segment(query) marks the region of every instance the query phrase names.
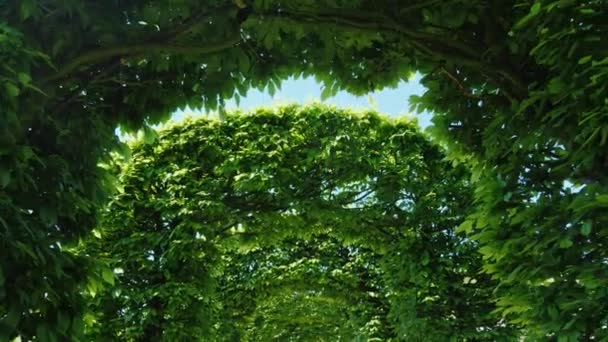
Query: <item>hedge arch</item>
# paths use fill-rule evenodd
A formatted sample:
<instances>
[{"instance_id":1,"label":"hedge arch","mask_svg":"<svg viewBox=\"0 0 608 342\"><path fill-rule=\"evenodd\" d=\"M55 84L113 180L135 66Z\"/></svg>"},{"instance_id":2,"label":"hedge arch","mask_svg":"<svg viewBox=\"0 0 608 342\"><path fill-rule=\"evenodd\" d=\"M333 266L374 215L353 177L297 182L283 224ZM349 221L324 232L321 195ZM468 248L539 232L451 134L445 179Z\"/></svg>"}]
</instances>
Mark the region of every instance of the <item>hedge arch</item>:
<instances>
[{"instance_id":1,"label":"hedge arch","mask_svg":"<svg viewBox=\"0 0 608 342\"><path fill-rule=\"evenodd\" d=\"M189 338L213 339L217 329L214 308L221 303L221 283L227 257L244 253L251 257L256 250L280 245L286 239L302 239L309 242L325 235L345 245L368 249L376 255L376 266L382 274L378 286L389 308L382 320L389 322L386 328L400 340L491 339L516 336L492 311L491 291L496 284L480 273L481 259L476 243L454 232L466 215L472 197L466 172L446 161L441 149L429 142L412 123L384 118L372 112L358 113L317 105L305 107L290 106L274 110L260 110L251 115L231 115L223 122L204 120L189 121L162 131L157 143L136 145L132 158L120 174L125 191L113 200L106 213L95 257L114 259L118 285L106 296L98 297L98 331L102 336L131 340L185 340Z\"/></svg>"}]
</instances>

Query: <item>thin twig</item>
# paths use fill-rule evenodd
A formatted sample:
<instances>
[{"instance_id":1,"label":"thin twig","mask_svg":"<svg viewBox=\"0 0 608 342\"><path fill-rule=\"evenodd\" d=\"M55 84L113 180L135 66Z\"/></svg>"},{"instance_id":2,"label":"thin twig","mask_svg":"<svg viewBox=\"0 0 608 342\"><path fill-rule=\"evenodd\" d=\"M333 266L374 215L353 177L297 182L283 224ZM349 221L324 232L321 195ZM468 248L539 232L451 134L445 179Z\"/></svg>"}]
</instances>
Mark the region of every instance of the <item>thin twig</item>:
<instances>
[{"instance_id":1,"label":"thin twig","mask_svg":"<svg viewBox=\"0 0 608 342\"><path fill-rule=\"evenodd\" d=\"M478 100L485 100L484 96L477 95L472 93L468 92L465 87L460 80L447 70L444 66L440 66L439 69L442 73L448 77L457 87L463 96L473 99Z\"/></svg>"}]
</instances>

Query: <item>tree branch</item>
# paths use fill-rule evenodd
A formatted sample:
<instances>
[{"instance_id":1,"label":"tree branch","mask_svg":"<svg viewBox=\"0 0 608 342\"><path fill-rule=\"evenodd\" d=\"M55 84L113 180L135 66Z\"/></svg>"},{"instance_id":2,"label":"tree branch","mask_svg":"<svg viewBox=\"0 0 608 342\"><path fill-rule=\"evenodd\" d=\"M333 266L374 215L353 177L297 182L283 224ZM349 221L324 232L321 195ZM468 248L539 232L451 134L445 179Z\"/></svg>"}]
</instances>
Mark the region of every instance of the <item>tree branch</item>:
<instances>
[{"instance_id":1,"label":"tree branch","mask_svg":"<svg viewBox=\"0 0 608 342\"><path fill-rule=\"evenodd\" d=\"M403 14L409 12L426 7L429 7L436 4L444 2L444 0L428 0L430 1L426 1L413 4L400 9L400 14Z\"/></svg>"},{"instance_id":2,"label":"tree branch","mask_svg":"<svg viewBox=\"0 0 608 342\"><path fill-rule=\"evenodd\" d=\"M356 11L357 10L339 9L333 9L333 8L317 10L301 8L298 9L281 11L280 16L288 16L292 19L299 21L303 20L326 23L340 24L355 28L377 32L383 31L388 32L397 33L412 39L420 43L436 43L442 46L449 47L458 52L463 56L477 58L481 58L480 47L468 45L466 43L457 41L443 35L412 29L399 24L389 17L382 14Z\"/></svg>"},{"instance_id":3,"label":"tree branch","mask_svg":"<svg viewBox=\"0 0 608 342\"><path fill-rule=\"evenodd\" d=\"M160 53L202 55L216 53L233 47L241 40L239 31L224 40L207 46L196 46L174 45L167 43L149 43L137 45L126 45L103 48L88 51L70 61L56 73L43 81L43 84L61 79L84 66L98 63L114 57L126 58L131 56L149 53Z\"/></svg>"},{"instance_id":4,"label":"tree branch","mask_svg":"<svg viewBox=\"0 0 608 342\"><path fill-rule=\"evenodd\" d=\"M166 33L158 37L154 37L153 41L162 42L180 37L190 32L199 25L209 21L211 19L216 16L223 16L228 15L230 10L234 10L234 5L226 6L218 8L213 12L205 11L201 11L191 16L184 21L180 23L174 27Z\"/></svg>"},{"instance_id":5,"label":"tree branch","mask_svg":"<svg viewBox=\"0 0 608 342\"><path fill-rule=\"evenodd\" d=\"M442 74L446 75L457 87L463 96L476 100L484 100L484 96L473 94L467 91L466 87L464 86L460 80L451 73L444 67L440 65L439 70L440 70Z\"/></svg>"},{"instance_id":6,"label":"tree branch","mask_svg":"<svg viewBox=\"0 0 608 342\"><path fill-rule=\"evenodd\" d=\"M382 14L364 13L355 10L341 9L330 9L316 10L304 8L289 8L277 13L263 13L264 18L273 17L277 19L288 18L294 21L301 21L339 25L377 33L393 34L399 37L405 37L407 42L411 44L419 52L428 57L455 63L478 70L496 85L500 86L510 101L524 97L527 92L527 86L514 72L483 61L482 53L487 47L460 40L451 39L447 34L437 34L408 28L396 22L391 18ZM505 85L503 78L509 83L507 87L515 90L504 89Z\"/></svg>"}]
</instances>

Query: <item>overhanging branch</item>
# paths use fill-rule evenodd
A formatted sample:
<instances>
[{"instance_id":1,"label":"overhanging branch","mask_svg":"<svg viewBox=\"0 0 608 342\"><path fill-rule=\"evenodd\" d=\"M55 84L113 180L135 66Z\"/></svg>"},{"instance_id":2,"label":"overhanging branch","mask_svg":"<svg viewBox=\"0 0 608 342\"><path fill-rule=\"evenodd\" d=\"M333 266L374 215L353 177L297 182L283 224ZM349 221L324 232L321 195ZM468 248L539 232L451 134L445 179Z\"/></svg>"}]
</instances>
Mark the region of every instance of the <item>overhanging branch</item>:
<instances>
[{"instance_id":1,"label":"overhanging branch","mask_svg":"<svg viewBox=\"0 0 608 342\"><path fill-rule=\"evenodd\" d=\"M448 61L480 71L484 75L494 84L502 87L504 93L509 95L509 101L525 96L527 92L527 86L512 70L504 69L497 65L488 63L483 60L482 54L486 47L462 40L457 40L445 35L418 30L401 25L383 14L365 13L356 10L344 9L330 9L288 8L276 13L272 12L262 14L264 18L273 17L277 19L286 18L298 22L311 22L337 25L377 33L391 34L397 37L402 37L420 53L432 59ZM504 89L505 85L510 89Z\"/></svg>"},{"instance_id":2,"label":"overhanging branch","mask_svg":"<svg viewBox=\"0 0 608 342\"><path fill-rule=\"evenodd\" d=\"M205 46L187 45L176 45L168 43L152 43L116 46L91 50L75 58L62 67L58 72L44 80L43 84L64 78L85 65L93 65L115 57L125 58L150 53L163 53L176 54L203 55L216 53L234 47L241 39L240 34L238 32L220 42Z\"/></svg>"}]
</instances>

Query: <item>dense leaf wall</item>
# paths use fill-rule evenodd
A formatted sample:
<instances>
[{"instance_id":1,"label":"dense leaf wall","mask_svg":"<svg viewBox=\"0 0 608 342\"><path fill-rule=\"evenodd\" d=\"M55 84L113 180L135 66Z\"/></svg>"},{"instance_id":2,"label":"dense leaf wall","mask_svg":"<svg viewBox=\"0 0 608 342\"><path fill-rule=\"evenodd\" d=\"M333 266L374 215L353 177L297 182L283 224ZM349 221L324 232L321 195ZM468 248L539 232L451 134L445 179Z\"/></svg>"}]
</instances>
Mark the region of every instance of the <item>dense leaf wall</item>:
<instances>
[{"instance_id":1,"label":"dense leaf wall","mask_svg":"<svg viewBox=\"0 0 608 342\"><path fill-rule=\"evenodd\" d=\"M144 340L179 340L198 337L204 340L214 336L215 322L228 325L229 319L217 320L224 304L243 317L234 325L251 340L267 340L277 334L288 340L307 340L311 333L327 340L375 337L366 325L378 319L379 339L434 340L473 338L489 340L498 336L515 338L514 332L494 314L491 293L495 283L479 273L482 263L475 243L454 232L465 216L472 199L465 170L451 167L438 147L430 144L411 122L387 120L373 113L360 114L317 105L256 111L253 115L228 116L224 122L202 120L192 121L161 131L158 144L139 144L120 177L125 191L114 199L106 213L100 238L92 241L94 256L113 259L112 268L118 270L117 283L93 310L100 312L98 331L108 339ZM347 314L345 324L337 313ZM430 327L442 327L430 333Z\"/></svg>"}]
</instances>

